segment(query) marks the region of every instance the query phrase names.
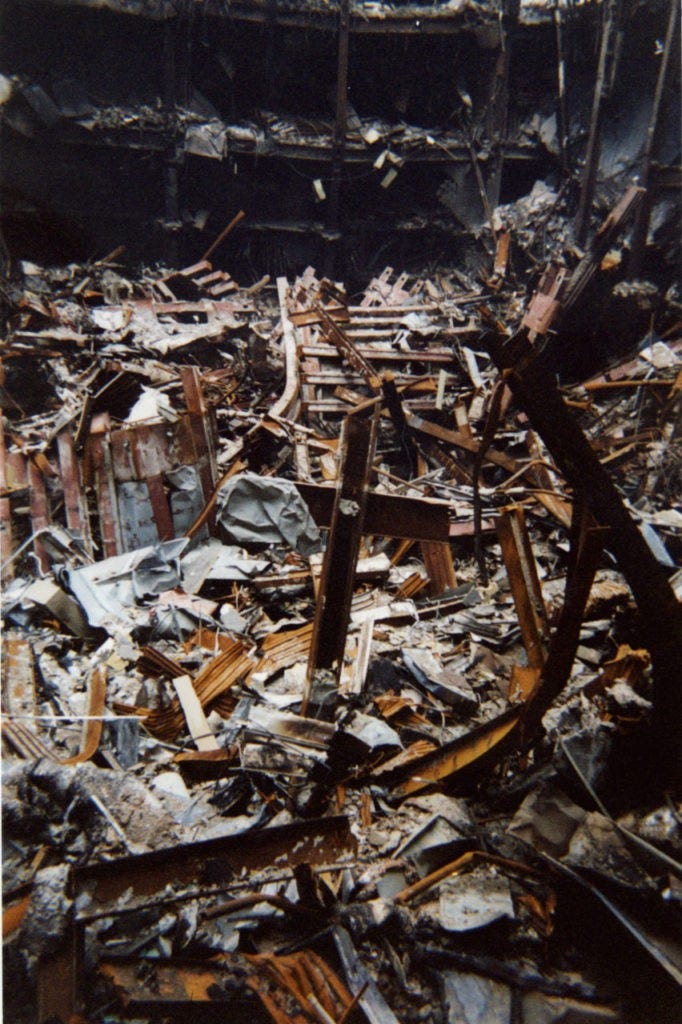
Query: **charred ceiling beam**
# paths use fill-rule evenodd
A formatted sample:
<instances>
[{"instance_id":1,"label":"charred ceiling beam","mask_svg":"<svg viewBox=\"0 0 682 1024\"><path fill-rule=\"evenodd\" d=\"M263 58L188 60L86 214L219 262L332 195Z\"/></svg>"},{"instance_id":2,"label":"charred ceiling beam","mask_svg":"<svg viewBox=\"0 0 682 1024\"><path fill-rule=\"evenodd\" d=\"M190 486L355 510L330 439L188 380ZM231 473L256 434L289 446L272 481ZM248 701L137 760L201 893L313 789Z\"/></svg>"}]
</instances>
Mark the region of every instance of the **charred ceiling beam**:
<instances>
[{"instance_id":1,"label":"charred ceiling beam","mask_svg":"<svg viewBox=\"0 0 682 1024\"><path fill-rule=\"evenodd\" d=\"M352 34L449 35L475 30L498 17L499 5L493 2L480 3L469 5L430 4L416 3L400 5L379 4L376 9L361 3L353 3L350 8L350 30ZM312 3L305 9L281 9L277 15L278 23L283 26L326 32L335 32L336 22L330 7ZM268 0L253 3L246 0L232 1L229 8L230 18L236 21L260 23L268 20ZM539 24L550 20L552 16L551 4L547 3L544 7L536 6L528 13L524 13L522 20L527 24ZM207 5L209 13L223 14L221 0L212 0ZM94 3L98 0L80 0L85 3Z\"/></svg>"}]
</instances>

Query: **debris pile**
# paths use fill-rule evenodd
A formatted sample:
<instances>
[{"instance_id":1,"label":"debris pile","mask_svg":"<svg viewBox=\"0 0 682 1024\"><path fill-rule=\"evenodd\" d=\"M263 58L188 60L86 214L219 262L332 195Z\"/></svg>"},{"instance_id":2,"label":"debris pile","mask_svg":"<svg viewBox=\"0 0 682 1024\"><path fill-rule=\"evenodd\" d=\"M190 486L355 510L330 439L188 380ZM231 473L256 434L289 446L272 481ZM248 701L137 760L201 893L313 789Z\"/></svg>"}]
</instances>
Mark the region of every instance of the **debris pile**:
<instances>
[{"instance_id":1,"label":"debris pile","mask_svg":"<svg viewBox=\"0 0 682 1024\"><path fill-rule=\"evenodd\" d=\"M7 292L7 339L3 346L0 535L2 543L5 1007L12 1021L233 1020L316 1022L587 1022L677 1019L682 969L679 929L681 824L674 798L679 747L682 522L679 469L682 372L679 306L669 295L634 349L595 376L558 388L546 355L569 342L571 317L642 196L631 188L582 255L546 272L530 303L510 268L510 231L498 231L494 267L483 282L446 275L415 279L386 268L356 300L313 270L244 289L210 263L126 279L112 256L92 265L47 270L25 262ZM652 297L640 282L619 296L634 307Z\"/></svg>"}]
</instances>

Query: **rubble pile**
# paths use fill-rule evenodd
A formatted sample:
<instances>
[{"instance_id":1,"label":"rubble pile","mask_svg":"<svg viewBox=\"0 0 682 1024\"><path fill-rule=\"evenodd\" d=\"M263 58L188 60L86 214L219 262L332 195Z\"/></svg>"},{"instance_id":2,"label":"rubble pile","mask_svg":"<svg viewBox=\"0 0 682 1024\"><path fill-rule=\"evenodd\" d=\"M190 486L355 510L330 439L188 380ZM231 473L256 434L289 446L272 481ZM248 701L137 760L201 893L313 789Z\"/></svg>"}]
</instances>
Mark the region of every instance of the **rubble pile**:
<instances>
[{"instance_id":1,"label":"rubble pile","mask_svg":"<svg viewBox=\"0 0 682 1024\"><path fill-rule=\"evenodd\" d=\"M112 256L86 266L46 269L24 262L6 289L1 460L4 953L5 1018L18 1022L219 1019L310 1022L522 1022L673 1021L680 1014L680 808L674 803L679 756L680 467L680 306L645 283L618 285L620 302L655 310L636 347L596 374L558 389L546 359L570 338L571 312L609 272L611 247L642 195L631 188L584 252L545 272L530 303L509 262L511 232L497 231L494 270L478 281L451 273L416 280L387 268L356 298L309 268L299 277L243 288L206 260L180 271L150 271L128 280Z\"/></svg>"}]
</instances>

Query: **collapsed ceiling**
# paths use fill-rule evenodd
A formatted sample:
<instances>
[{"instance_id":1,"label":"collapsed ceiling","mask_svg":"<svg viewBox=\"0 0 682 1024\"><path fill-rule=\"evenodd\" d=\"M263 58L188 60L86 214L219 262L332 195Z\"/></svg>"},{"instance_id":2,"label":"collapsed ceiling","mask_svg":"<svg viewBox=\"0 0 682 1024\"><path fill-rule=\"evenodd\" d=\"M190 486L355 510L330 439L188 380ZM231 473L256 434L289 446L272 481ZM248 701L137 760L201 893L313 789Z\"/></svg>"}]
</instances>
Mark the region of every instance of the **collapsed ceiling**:
<instances>
[{"instance_id":1,"label":"collapsed ceiling","mask_svg":"<svg viewBox=\"0 0 682 1024\"><path fill-rule=\"evenodd\" d=\"M584 223L593 197L606 210L634 176L645 172L656 212L651 226L663 248L676 245L671 216L680 195L675 168L679 152L677 69L671 66L658 108L655 149L647 155L647 132L666 31L667 3L450 2L425 5L294 3L69 3L7 0L3 5L1 141L4 231L9 251L42 261L77 260L126 244L129 258L185 265L195 261L218 231L241 208L247 213L230 266L239 279L278 273L295 274L309 262L359 288L388 263L415 272L441 261L462 265L481 254L470 246L496 207L523 198L541 181L575 212L581 199L581 175L590 181L581 206ZM592 155L581 172L587 145ZM602 78L594 84L602 55Z\"/></svg>"}]
</instances>

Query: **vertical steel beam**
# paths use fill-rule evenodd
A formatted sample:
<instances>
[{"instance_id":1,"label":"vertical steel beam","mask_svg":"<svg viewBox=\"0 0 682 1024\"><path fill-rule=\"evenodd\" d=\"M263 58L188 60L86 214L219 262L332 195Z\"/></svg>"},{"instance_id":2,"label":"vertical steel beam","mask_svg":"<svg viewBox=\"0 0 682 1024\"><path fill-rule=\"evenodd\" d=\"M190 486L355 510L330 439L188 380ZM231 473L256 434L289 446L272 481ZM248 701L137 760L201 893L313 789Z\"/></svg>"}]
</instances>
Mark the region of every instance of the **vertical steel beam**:
<instances>
[{"instance_id":1,"label":"vertical steel beam","mask_svg":"<svg viewBox=\"0 0 682 1024\"><path fill-rule=\"evenodd\" d=\"M571 544L563 605L537 688L533 692L523 716L521 725L523 738L530 739L547 711L565 686L570 676L580 638L582 620L608 531L598 526L583 502L582 495L577 495L574 503L571 527Z\"/></svg>"},{"instance_id":2,"label":"vertical steel beam","mask_svg":"<svg viewBox=\"0 0 682 1024\"><path fill-rule=\"evenodd\" d=\"M596 81L590 120L590 126L578 210L575 223L575 231L577 240L580 245L584 244L589 226L591 208L594 194L601 149L601 135L605 103L610 91L614 68L617 26L619 19L619 0L608 0L604 8L600 50Z\"/></svg>"},{"instance_id":3,"label":"vertical steel beam","mask_svg":"<svg viewBox=\"0 0 682 1024\"><path fill-rule=\"evenodd\" d=\"M330 232L334 237L328 243L325 265L326 276L332 276L335 272L336 255L339 242L339 219L341 182L345 152L345 143L347 123L347 106L350 16L350 0L340 0L339 9L339 20L336 95L336 112L332 158L330 194L327 225Z\"/></svg>"},{"instance_id":4,"label":"vertical steel beam","mask_svg":"<svg viewBox=\"0 0 682 1024\"><path fill-rule=\"evenodd\" d=\"M90 456L94 472L100 520L100 533L104 557L111 557L123 551L111 454L109 414L103 413L93 419L89 440Z\"/></svg>"},{"instance_id":5,"label":"vertical steel beam","mask_svg":"<svg viewBox=\"0 0 682 1024\"><path fill-rule=\"evenodd\" d=\"M81 538L85 549L88 554L92 555L92 543L86 502L83 494L81 477L78 462L75 455L73 438L70 431L66 428L57 437L57 447L64 498L65 512L67 527Z\"/></svg>"},{"instance_id":6,"label":"vertical steel beam","mask_svg":"<svg viewBox=\"0 0 682 1024\"><path fill-rule=\"evenodd\" d=\"M654 675L654 720L657 736L656 749L651 751L655 768L668 783L682 786L682 762L679 757L679 737L682 726L682 609L662 567L656 561L608 473L599 461L588 439L564 401L546 364L537 356L524 329L508 341L487 335L488 349L499 370L507 371L505 378L520 407L544 442L564 477L584 499L599 525L610 528L603 545L614 554L636 600L653 663ZM564 298L564 317L580 296L601 249L609 244L623 226L628 211L633 212L642 190L630 190L598 231L586 256L573 273Z\"/></svg>"},{"instance_id":7,"label":"vertical steel beam","mask_svg":"<svg viewBox=\"0 0 682 1024\"><path fill-rule=\"evenodd\" d=\"M6 461L6 451L4 437L2 410L0 410L0 566L4 566L2 578L9 579L13 578L13 567L10 559L13 549L13 543L10 501L8 495L8 487Z\"/></svg>"},{"instance_id":8,"label":"vertical steel beam","mask_svg":"<svg viewBox=\"0 0 682 1024\"><path fill-rule=\"evenodd\" d=\"M376 443L378 416L376 412L371 420L350 415L344 422L341 442L342 462L339 484L336 491L331 524L323 564L319 595L316 606L307 676L306 692L301 714L306 713L315 672L319 669L333 670L338 680L343 660L354 584L357 559L362 536L369 481Z\"/></svg>"},{"instance_id":9,"label":"vertical steel beam","mask_svg":"<svg viewBox=\"0 0 682 1024\"><path fill-rule=\"evenodd\" d=\"M560 151L563 171L566 176L569 172L568 157L568 122L566 88L566 79L563 26L560 0L555 0L554 13L554 19L557 59L557 119Z\"/></svg>"},{"instance_id":10,"label":"vertical steel beam","mask_svg":"<svg viewBox=\"0 0 682 1024\"><path fill-rule=\"evenodd\" d=\"M499 204L508 130L509 90L509 83L513 43L520 11L520 0L503 0L500 22L500 47L491 100L490 123L489 127L496 153L495 168L490 197L490 204L493 210Z\"/></svg>"},{"instance_id":11,"label":"vertical steel beam","mask_svg":"<svg viewBox=\"0 0 682 1024\"><path fill-rule=\"evenodd\" d=\"M545 606L522 507L514 506L503 511L497 520L496 525L509 580L529 666L533 668L542 668L545 658L544 649L549 630Z\"/></svg>"},{"instance_id":12,"label":"vertical steel beam","mask_svg":"<svg viewBox=\"0 0 682 1024\"><path fill-rule=\"evenodd\" d=\"M32 458L28 458L28 470L31 522L34 535L49 525L50 520L49 513L49 507L43 474ZM40 539L34 539L33 543L34 551L38 559L41 571L45 573L49 571L50 563L47 553Z\"/></svg>"},{"instance_id":13,"label":"vertical steel beam","mask_svg":"<svg viewBox=\"0 0 682 1024\"><path fill-rule=\"evenodd\" d=\"M192 432L199 461L199 469L205 501L211 497L217 477L217 469L215 439L211 421L211 412L205 400L199 369L193 366L184 366L181 371L181 378L184 395L192 426Z\"/></svg>"},{"instance_id":14,"label":"vertical steel beam","mask_svg":"<svg viewBox=\"0 0 682 1024\"><path fill-rule=\"evenodd\" d=\"M657 134L667 73L674 39L677 16L680 4L678 0L671 0L666 36L648 125L639 182L641 187L648 189L652 157ZM640 273L643 254L646 245L651 206L650 198L648 192L636 213L629 270L630 276L635 277Z\"/></svg>"}]
</instances>

